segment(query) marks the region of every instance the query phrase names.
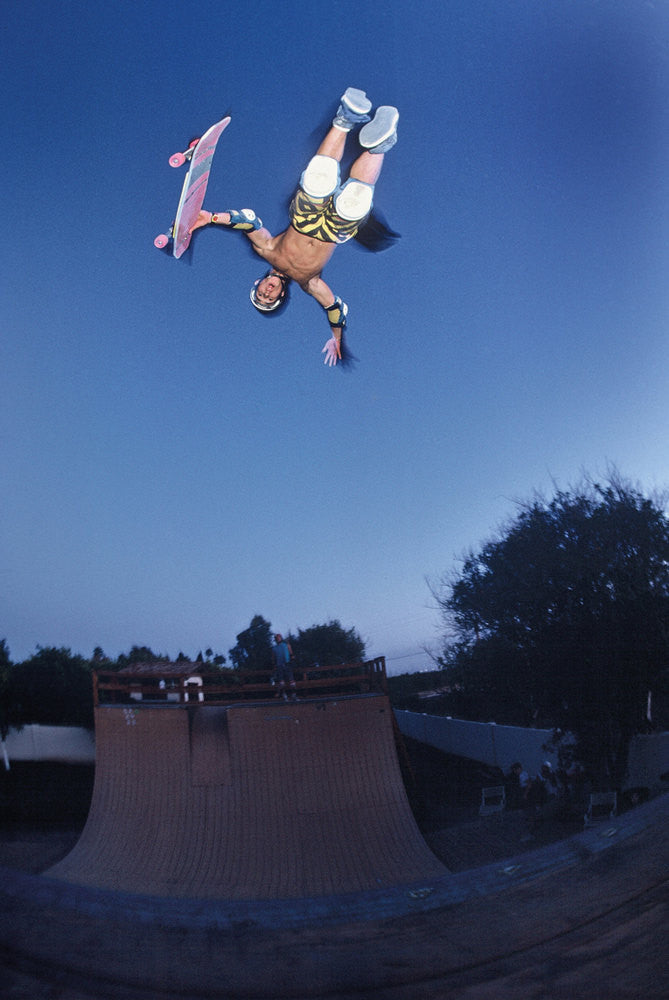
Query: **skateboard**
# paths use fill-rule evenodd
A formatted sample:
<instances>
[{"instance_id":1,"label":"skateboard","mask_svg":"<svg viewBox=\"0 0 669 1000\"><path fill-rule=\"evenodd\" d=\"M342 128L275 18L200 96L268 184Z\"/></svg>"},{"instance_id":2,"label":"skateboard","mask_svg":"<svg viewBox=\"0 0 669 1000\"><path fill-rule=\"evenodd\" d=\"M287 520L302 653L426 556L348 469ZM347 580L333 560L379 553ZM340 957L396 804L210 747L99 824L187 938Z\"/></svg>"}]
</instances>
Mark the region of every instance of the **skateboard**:
<instances>
[{"instance_id":1,"label":"skateboard","mask_svg":"<svg viewBox=\"0 0 669 1000\"><path fill-rule=\"evenodd\" d=\"M184 180L175 219L168 233L157 236L153 244L159 249L165 249L172 242L172 253L175 258L180 258L187 249L191 240L191 229L202 207L208 183L212 161L216 147L221 135L232 119L227 116L207 130L200 139L192 141L187 150L173 154L169 159L170 167L177 168L189 161L189 167Z\"/></svg>"}]
</instances>

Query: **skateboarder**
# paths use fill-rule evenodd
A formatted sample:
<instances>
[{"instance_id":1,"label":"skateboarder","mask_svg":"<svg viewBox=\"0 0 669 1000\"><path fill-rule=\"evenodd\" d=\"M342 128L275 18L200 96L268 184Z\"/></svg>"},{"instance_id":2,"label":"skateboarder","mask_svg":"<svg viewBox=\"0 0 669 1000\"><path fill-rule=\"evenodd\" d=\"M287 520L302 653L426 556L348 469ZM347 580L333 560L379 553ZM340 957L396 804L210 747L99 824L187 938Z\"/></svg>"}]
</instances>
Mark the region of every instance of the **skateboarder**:
<instances>
[{"instance_id":1,"label":"skateboarder","mask_svg":"<svg viewBox=\"0 0 669 1000\"><path fill-rule=\"evenodd\" d=\"M398 110L394 107L380 106L371 120L372 103L360 89L348 88L344 94L330 130L304 171L290 209L290 227L273 237L251 209L213 213L201 210L193 230L209 224L220 224L244 231L257 254L267 261L271 269L253 285L250 296L253 306L265 313L275 312L285 301L288 284L292 279L324 308L332 335L323 348L324 364L331 366L347 358L343 337L349 307L326 284L321 275L336 246L353 238L369 216L372 208L374 188L380 174L385 154L397 141ZM361 123L359 141L364 150L352 165L348 179L341 184L340 165L348 132Z\"/></svg>"}]
</instances>

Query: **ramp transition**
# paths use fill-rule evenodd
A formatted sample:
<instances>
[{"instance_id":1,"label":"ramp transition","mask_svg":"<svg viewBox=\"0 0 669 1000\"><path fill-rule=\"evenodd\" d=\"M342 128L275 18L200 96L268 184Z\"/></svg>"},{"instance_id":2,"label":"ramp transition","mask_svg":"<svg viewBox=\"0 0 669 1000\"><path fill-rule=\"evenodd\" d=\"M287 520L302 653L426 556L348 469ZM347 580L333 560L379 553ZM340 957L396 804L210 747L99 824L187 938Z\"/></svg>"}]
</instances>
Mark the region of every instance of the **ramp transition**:
<instances>
[{"instance_id":1,"label":"ramp transition","mask_svg":"<svg viewBox=\"0 0 669 1000\"><path fill-rule=\"evenodd\" d=\"M225 706L189 705L117 705L96 707L96 777L89 818L74 851L44 874L70 882L113 890L173 897L249 899L309 897L386 888L440 877L448 873L422 840L407 799L396 754L391 708L387 696L377 694L295 703L247 703Z\"/></svg>"}]
</instances>

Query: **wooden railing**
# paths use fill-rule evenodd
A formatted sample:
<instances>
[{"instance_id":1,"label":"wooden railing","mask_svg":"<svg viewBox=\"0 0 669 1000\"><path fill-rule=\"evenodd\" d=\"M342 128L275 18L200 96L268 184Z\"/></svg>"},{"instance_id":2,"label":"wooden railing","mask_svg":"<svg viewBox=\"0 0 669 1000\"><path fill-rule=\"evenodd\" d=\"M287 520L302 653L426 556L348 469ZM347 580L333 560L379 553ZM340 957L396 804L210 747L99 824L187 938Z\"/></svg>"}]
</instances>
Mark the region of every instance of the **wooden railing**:
<instances>
[{"instance_id":1,"label":"wooden railing","mask_svg":"<svg viewBox=\"0 0 669 1000\"><path fill-rule=\"evenodd\" d=\"M272 670L246 672L223 668L214 671L206 664L188 663L182 672L176 664L166 664L164 672L155 664L126 673L100 670L94 671L94 705L137 702L224 705L247 701L275 699L279 694L279 688L272 682ZM292 666L298 698L329 697L346 694L387 693L387 683L384 656L362 663L307 667Z\"/></svg>"}]
</instances>

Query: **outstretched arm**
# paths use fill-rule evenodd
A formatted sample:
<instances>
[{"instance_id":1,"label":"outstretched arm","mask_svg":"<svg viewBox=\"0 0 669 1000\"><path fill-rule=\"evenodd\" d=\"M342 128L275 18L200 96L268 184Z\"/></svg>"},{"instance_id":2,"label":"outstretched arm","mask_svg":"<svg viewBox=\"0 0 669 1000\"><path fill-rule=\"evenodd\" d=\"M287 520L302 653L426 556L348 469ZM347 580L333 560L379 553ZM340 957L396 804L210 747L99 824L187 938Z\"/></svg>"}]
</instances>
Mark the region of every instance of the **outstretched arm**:
<instances>
[{"instance_id":1,"label":"outstretched arm","mask_svg":"<svg viewBox=\"0 0 669 1000\"><path fill-rule=\"evenodd\" d=\"M195 222L191 228L191 232L210 224L224 225L244 232L256 249L262 248L272 235L263 226L262 222L251 209L242 209L241 211L231 210L215 214L201 209Z\"/></svg>"},{"instance_id":2,"label":"outstretched arm","mask_svg":"<svg viewBox=\"0 0 669 1000\"><path fill-rule=\"evenodd\" d=\"M348 307L340 298L336 296L322 278L314 277L304 286L304 290L315 298L318 303L325 309L332 334L332 338L328 340L322 351L326 355L323 363L333 367L339 360L344 360L342 353L342 342L347 319Z\"/></svg>"},{"instance_id":3,"label":"outstretched arm","mask_svg":"<svg viewBox=\"0 0 669 1000\"><path fill-rule=\"evenodd\" d=\"M212 223L212 213L204 210L201 210L192 226L190 231L191 233L198 229L208 225Z\"/></svg>"}]
</instances>

